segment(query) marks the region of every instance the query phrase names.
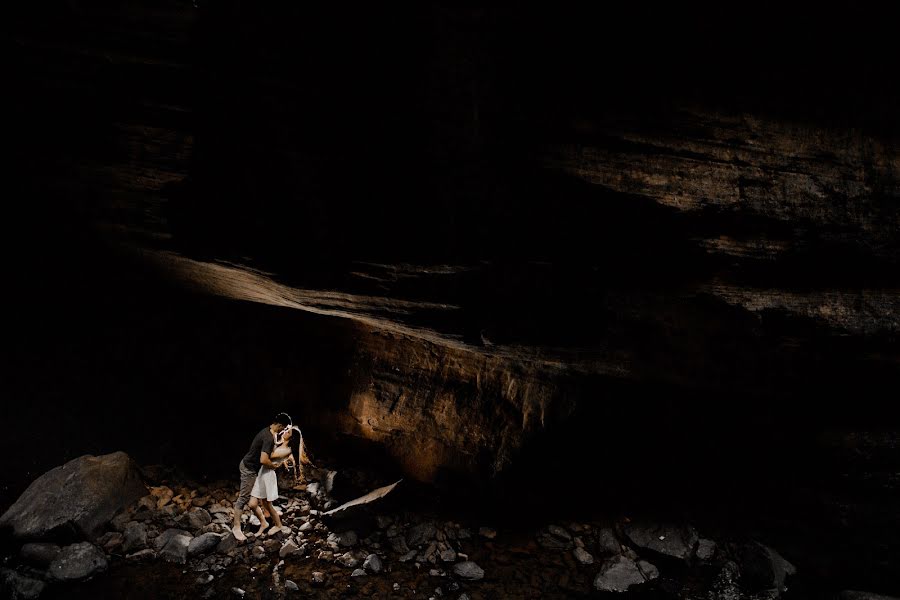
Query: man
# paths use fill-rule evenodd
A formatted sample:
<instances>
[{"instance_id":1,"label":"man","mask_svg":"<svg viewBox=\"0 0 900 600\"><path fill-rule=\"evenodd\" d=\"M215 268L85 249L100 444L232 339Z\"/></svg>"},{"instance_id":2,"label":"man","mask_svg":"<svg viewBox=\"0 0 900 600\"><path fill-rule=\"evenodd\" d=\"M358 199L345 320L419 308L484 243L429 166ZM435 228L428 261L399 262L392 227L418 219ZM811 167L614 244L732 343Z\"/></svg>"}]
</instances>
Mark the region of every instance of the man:
<instances>
[{"instance_id":1,"label":"man","mask_svg":"<svg viewBox=\"0 0 900 600\"><path fill-rule=\"evenodd\" d=\"M245 541L246 537L241 530L241 517L244 509L250 500L252 490L261 466L266 466L273 469L277 466L271 461L270 456L275 446L275 436L283 431L291 425L291 417L283 412L276 415L271 425L261 430L254 438L248 452L241 461L239 466L240 474L240 489L239 496L234 505L232 534L239 541ZM272 518L279 529L282 525L278 514L273 510Z\"/></svg>"}]
</instances>

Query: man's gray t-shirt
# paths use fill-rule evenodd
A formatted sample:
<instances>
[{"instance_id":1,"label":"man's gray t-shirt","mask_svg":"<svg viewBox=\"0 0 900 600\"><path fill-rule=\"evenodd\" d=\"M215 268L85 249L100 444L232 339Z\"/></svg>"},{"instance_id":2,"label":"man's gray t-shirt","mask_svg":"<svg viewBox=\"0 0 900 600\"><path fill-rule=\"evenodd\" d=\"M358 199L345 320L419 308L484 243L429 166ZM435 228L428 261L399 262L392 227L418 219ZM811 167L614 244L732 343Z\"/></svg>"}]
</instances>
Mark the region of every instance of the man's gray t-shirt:
<instances>
[{"instance_id":1,"label":"man's gray t-shirt","mask_svg":"<svg viewBox=\"0 0 900 600\"><path fill-rule=\"evenodd\" d=\"M255 472L261 468L260 457L261 453L265 452L270 455L274 449L274 438L269 428L268 426L259 432L254 438L251 444L250 449L241 461L250 469Z\"/></svg>"}]
</instances>

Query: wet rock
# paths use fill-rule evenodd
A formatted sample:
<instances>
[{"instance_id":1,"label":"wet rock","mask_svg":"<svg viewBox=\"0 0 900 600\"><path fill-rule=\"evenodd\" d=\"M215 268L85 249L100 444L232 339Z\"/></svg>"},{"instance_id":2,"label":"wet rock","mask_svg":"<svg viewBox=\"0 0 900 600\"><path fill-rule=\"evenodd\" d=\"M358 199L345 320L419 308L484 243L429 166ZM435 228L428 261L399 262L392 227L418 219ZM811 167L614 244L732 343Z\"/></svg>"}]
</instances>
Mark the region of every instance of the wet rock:
<instances>
[{"instance_id":1,"label":"wet rock","mask_svg":"<svg viewBox=\"0 0 900 600\"><path fill-rule=\"evenodd\" d=\"M194 531L201 529L212 522L212 517L204 508L194 507L176 519L176 522L180 525Z\"/></svg>"},{"instance_id":2,"label":"wet rock","mask_svg":"<svg viewBox=\"0 0 900 600\"><path fill-rule=\"evenodd\" d=\"M49 540L96 539L117 513L146 494L137 466L124 452L99 456L83 456L46 472L33 482L0 519L0 529L9 529L15 537L21 540Z\"/></svg>"},{"instance_id":3,"label":"wet rock","mask_svg":"<svg viewBox=\"0 0 900 600\"><path fill-rule=\"evenodd\" d=\"M404 563L412 560L416 557L417 551L415 550L411 550L399 557L399 561Z\"/></svg>"},{"instance_id":4,"label":"wet rock","mask_svg":"<svg viewBox=\"0 0 900 600\"><path fill-rule=\"evenodd\" d=\"M318 571L313 571L311 574L310 584L314 587L320 587L324 585L327 580L327 576L325 573Z\"/></svg>"},{"instance_id":5,"label":"wet rock","mask_svg":"<svg viewBox=\"0 0 900 600\"><path fill-rule=\"evenodd\" d=\"M204 575L198 576L196 580L195 579L195 584L200 585L206 585L214 580L214 576L210 574L206 574Z\"/></svg>"},{"instance_id":6,"label":"wet rock","mask_svg":"<svg viewBox=\"0 0 900 600\"><path fill-rule=\"evenodd\" d=\"M76 581L86 579L105 571L108 567L107 559L99 548L89 542L82 542L64 547L50 565L47 574L53 579L60 581Z\"/></svg>"},{"instance_id":7,"label":"wet rock","mask_svg":"<svg viewBox=\"0 0 900 600\"><path fill-rule=\"evenodd\" d=\"M189 535L179 534L171 537L159 553L160 557L169 562L184 564L187 562L188 550L192 537Z\"/></svg>"},{"instance_id":8,"label":"wet rock","mask_svg":"<svg viewBox=\"0 0 900 600\"><path fill-rule=\"evenodd\" d=\"M220 541L220 536L215 533L204 533L204 534L194 538L190 542L187 551L188 556L195 556L204 554L209 552L216 548Z\"/></svg>"},{"instance_id":9,"label":"wet rock","mask_svg":"<svg viewBox=\"0 0 900 600\"><path fill-rule=\"evenodd\" d=\"M408 547L413 548L417 547L435 538L437 530L434 524L429 522L425 522L412 527L406 532L405 540Z\"/></svg>"},{"instance_id":10,"label":"wet rock","mask_svg":"<svg viewBox=\"0 0 900 600\"><path fill-rule=\"evenodd\" d=\"M356 568L359 564L359 560L353 556L350 552L348 552L341 555L336 558L336 562L341 565L350 568Z\"/></svg>"},{"instance_id":11,"label":"wet rock","mask_svg":"<svg viewBox=\"0 0 900 600\"><path fill-rule=\"evenodd\" d=\"M34 600L40 597L43 592L46 584L42 581L28 577L9 569L0 569L0 591L3 597L12 600Z\"/></svg>"},{"instance_id":12,"label":"wet rock","mask_svg":"<svg viewBox=\"0 0 900 600\"><path fill-rule=\"evenodd\" d=\"M61 549L59 545L48 543L29 543L22 546L20 550L20 557L25 561L32 564L44 567L48 566L60 553Z\"/></svg>"},{"instance_id":13,"label":"wet rock","mask_svg":"<svg viewBox=\"0 0 900 600\"><path fill-rule=\"evenodd\" d=\"M391 537L389 537L388 540L394 552L401 554L406 554L410 552L409 548L404 537L399 535Z\"/></svg>"},{"instance_id":14,"label":"wet rock","mask_svg":"<svg viewBox=\"0 0 900 600\"><path fill-rule=\"evenodd\" d=\"M699 540L696 552L696 557L702 562L707 562L713 559L715 555L717 547L715 541L703 538Z\"/></svg>"},{"instance_id":15,"label":"wet rock","mask_svg":"<svg viewBox=\"0 0 900 600\"><path fill-rule=\"evenodd\" d=\"M774 589L780 592L785 590L784 583L787 576L797 574L794 566L786 560L776 550L757 542L752 542L743 546L740 553L740 560L741 582L743 586L752 591L768 589Z\"/></svg>"},{"instance_id":16,"label":"wet rock","mask_svg":"<svg viewBox=\"0 0 900 600\"><path fill-rule=\"evenodd\" d=\"M592 555L581 547L576 547L574 551L574 556L579 563L583 565L589 565L593 563L594 559Z\"/></svg>"},{"instance_id":17,"label":"wet rock","mask_svg":"<svg viewBox=\"0 0 900 600\"><path fill-rule=\"evenodd\" d=\"M601 553L616 555L621 553L621 545L615 534L611 528L602 528L597 535L597 547Z\"/></svg>"},{"instance_id":18,"label":"wet rock","mask_svg":"<svg viewBox=\"0 0 900 600\"><path fill-rule=\"evenodd\" d=\"M452 568L452 572L459 577L468 580L481 580L484 576L484 570L473 561L465 561L455 564Z\"/></svg>"},{"instance_id":19,"label":"wet rock","mask_svg":"<svg viewBox=\"0 0 900 600\"><path fill-rule=\"evenodd\" d=\"M343 547L352 547L358 543L358 537L355 531L350 530L342 533L339 536L339 545Z\"/></svg>"},{"instance_id":20,"label":"wet rock","mask_svg":"<svg viewBox=\"0 0 900 600\"><path fill-rule=\"evenodd\" d=\"M298 592L299 590L299 586L293 581L289 579L285 581L285 589L288 591L294 592Z\"/></svg>"},{"instance_id":21,"label":"wet rock","mask_svg":"<svg viewBox=\"0 0 900 600\"><path fill-rule=\"evenodd\" d=\"M351 574L352 577L355 577L366 576L366 571L360 568L356 568Z\"/></svg>"},{"instance_id":22,"label":"wet rock","mask_svg":"<svg viewBox=\"0 0 900 600\"><path fill-rule=\"evenodd\" d=\"M260 561L264 559L267 555L266 550L263 546L259 545L255 545L251 551L251 555L255 560Z\"/></svg>"},{"instance_id":23,"label":"wet rock","mask_svg":"<svg viewBox=\"0 0 900 600\"><path fill-rule=\"evenodd\" d=\"M156 554L153 550L148 548L149 549L144 549L128 555L126 556L126 560L133 561L139 561L151 559L155 558Z\"/></svg>"},{"instance_id":24,"label":"wet rock","mask_svg":"<svg viewBox=\"0 0 900 600\"><path fill-rule=\"evenodd\" d=\"M164 546L173 538L180 535L185 536L192 537L190 533L184 530L175 528L169 528L157 537L153 539L153 546L157 551L161 551Z\"/></svg>"},{"instance_id":25,"label":"wet rock","mask_svg":"<svg viewBox=\"0 0 900 600\"><path fill-rule=\"evenodd\" d=\"M311 522L307 522L305 523L299 527L298 531L302 533L304 533L308 532L313 529L313 525Z\"/></svg>"},{"instance_id":26,"label":"wet rock","mask_svg":"<svg viewBox=\"0 0 900 600\"><path fill-rule=\"evenodd\" d=\"M551 525L545 530L539 533L537 539L538 543L547 550L569 550L573 548L574 544L571 535L563 528L555 525Z\"/></svg>"},{"instance_id":27,"label":"wet rock","mask_svg":"<svg viewBox=\"0 0 900 600\"><path fill-rule=\"evenodd\" d=\"M122 534L118 532L109 532L98 538L96 543L107 553L111 553L113 552L122 545L124 538Z\"/></svg>"},{"instance_id":28,"label":"wet rock","mask_svg":"<svg viewBox=\"0 0 900 600\"><path fill-rule=\"evenodd\" d=\"M594 586L596 590L606 592L626 592L631 586L640 585L658 576L656 568L642 560L643 570L635 561L623 556L618 556L605 562L594 580Z\"/></svg>"},{"instance_id":29,"label":"wet rock","mask_svg":"<svg viewBox=\"0 0 900 600\"><path fill-rule=\"evenodd\" d=\"M283 559L289 556L292 556L299 553L300 551L299 547L292 541L289 540L283 544L279 550L279 557Z\"/></svg>"},{"instance_id":30,"label":"wet rock","mask_svg":"<svg viewBox=\"0 0 900 600\"><path fill-rule=\"evenodd\" d=\"M457 561L457 555L456 551L449 547L448 549L441 551L439 556L441 561L447 563L451 563Z\"/></svg>"},{"instance_id":31,"label":"wet rock","mask_svg":"<svg viewBox=\"0 0 900 600\"><path fill-rule=\"evenodd\" d=\"M624 528L625 534L632 543L640 549L647 550L682 560L688 560L691 556L699 538L695 530L689 525L664 524L647 522L628 523Z\"/></svg>"},{"instance_id":32,"label":"wet rock","mask_svg":"<svg viewBox=\"0 0 900 600\"><path fill-rule=\"evenodd\" d=\"M239 542L230 531L221 538L216 548L216 552L219 554L227 554L235 548L236 548Z\"/></svg>"},{"instance_id":33,"label":"wet rock","mask_svg":"<svg viewBox=\"0 0 900 600\"><path fill-rule=\"evenodd\" d=\"M244 596L246 592L242 588L236 587L232 587L231 592L234 596L238 597L242 597Z\"/></svg>"},{"instance_id":34,"label":"wet rock","mask_svg":"<svg viewBox=\"0 0 900 600\"><path fill-rule=\"evenodd\" d=\"M147 528L146 524L134 521L130 521L124 528L122 551L126 553L132 553L147 547Z\"/></svg>"},{"instance_id":35,"label":"wet rock","mask_svg":"<svg viewBox=\"0 0 900 600\"><path fill-rule=\"evenodd\" d=\"M369 554L365 559L363 564L363 568L370 573L377 574L383 572L383 564L381 558L376 554Z\"/></svg>"},{"instance_id":36,"label":"wet rock","mask_svg":"<svg viewBox=\"0 0 900 600\"><path fill-rule=\"evenodd\" d=\"M492 540L496 538L497 534L496 530L488 527L479 527L479 535L487 539Z\"/></svg>"}]
</instances>

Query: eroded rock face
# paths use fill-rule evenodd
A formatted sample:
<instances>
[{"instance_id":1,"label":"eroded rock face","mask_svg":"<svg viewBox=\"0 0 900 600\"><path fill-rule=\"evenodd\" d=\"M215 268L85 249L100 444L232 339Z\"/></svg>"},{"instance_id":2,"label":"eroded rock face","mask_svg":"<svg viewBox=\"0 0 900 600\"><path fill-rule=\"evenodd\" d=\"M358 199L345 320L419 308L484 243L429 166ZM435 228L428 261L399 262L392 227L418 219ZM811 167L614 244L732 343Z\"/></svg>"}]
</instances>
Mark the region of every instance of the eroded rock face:
<instances>
[{"instance_id":1,"label":"eroded rock face","mask_svg":"<svg viewBox=\"0 0 900 600\"><path fill-rule=\"evenodd\" d=\"M147 494L135 464L123 451L101 456L83 456L49 471L34 481L0 519L0 527L9 528L15 537L25 540L60 539L94 539L118 511Z\"/></svg>"}]
</instances>

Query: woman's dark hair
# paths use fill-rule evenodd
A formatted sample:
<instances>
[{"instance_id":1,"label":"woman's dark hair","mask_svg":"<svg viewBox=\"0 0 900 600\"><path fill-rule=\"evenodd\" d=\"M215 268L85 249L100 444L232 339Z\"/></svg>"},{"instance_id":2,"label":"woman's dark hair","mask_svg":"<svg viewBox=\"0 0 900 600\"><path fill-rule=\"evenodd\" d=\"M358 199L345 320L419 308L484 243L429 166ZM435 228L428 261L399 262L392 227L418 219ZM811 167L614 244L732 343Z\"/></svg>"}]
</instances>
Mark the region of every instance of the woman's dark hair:
<instances>
[{"instance_id":1,"label":"woman's dark hair","mask_svg":"<svg viewBox=\"0 0 900 600\"><path fill-rule=\"evenodd\" d=\"M292 424L292 419L287 413L281 412L275 416L273 422L281 425L288 426Z\"/></svg>"}]
</instances>

